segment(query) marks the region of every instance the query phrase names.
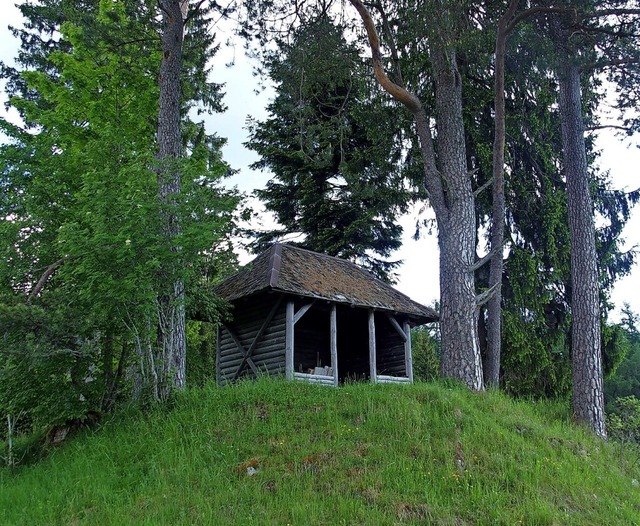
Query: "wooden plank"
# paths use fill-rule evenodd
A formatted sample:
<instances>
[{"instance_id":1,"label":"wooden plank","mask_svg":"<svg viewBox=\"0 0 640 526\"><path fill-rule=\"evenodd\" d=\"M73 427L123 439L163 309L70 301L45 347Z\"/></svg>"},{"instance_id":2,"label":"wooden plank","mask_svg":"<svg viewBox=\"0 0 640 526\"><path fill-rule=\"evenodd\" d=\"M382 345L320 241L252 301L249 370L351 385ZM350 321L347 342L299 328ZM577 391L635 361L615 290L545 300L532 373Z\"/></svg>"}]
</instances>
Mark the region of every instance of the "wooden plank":
<instances>
[{"instance_id":1,"label":"wooden plank","mask_svg":"<svg viewBox=\"0 0 640 526\"><path fill-rule=\"evenodd\" d=\"M269 360L275 360L280 359L281 362L284 355L284 351L281 347L280 349L273 349L266 353L252 356L252 360L254 364L257 368L261 367L263 363ZM233 368L237 369L243 359L238 357L234 357L229 359L221 361L221 366L226 369Z\"/></svg>"},{"instance_id":2,"label":"wooden plank","mask_svg":"<svg viewBox=\"0 0 640 526\"><path fill-rule=\"evenodd\" d=\"M301 319L312 306L315 302L315 300L309 304L307 304L300 308L295 314L294 319L293 321L294 325Z\"/></svg>"},{"instance_id":3,"label":"wooden plank","mask_svg":"<svg viewBox=\"0 0 640 526\"><path fill-rule=\"evenodd\" d=\"M317 384L329 386L334 386L334 377L326 375L319 375L303 373L294 373L294 379L297 380Z\"/></svg>"},{"instance_id":4,"label":"wooden plank","mask_svg":"<svg viewBox=\"0 0 640 526\"><path fill-rule=\"evenodd\" d=\"M369 348L370 381L377 384L376 348L375 321L375 314L373 310L374 309L370 309L368 315Z\"/></svg>"},{"instance_id":5,"label":"wooden plank","mask_svg":"<svg viewBox=\"0 0 640 526\"><path fill-rule=\"evenodd\" d=\"M411 340L410 327L409 323L405 321L404 325L405 339L405 357L406 371L406 375L411 383L413 383L413 376L412 353Z\"/></svg>"},{"instance_id":6,"label":"wooden plank","mask_svg":"<svg viewBox=\"0 0 640 526\"><path fill-rule=\"evenodd\" d=\"M246 354L246 351L243 345L233 330L227 325L222 325L231 337L235 343L239 351L242 352L243 360ZM248 357L246 362L252 370L257 377L258 371L253 361ZM233 377L233 380L237 379L237 378L241 372L242 366L241 366Z\"/></svg>"},{"instance_id":7,"label":"wooden plank","mask_svg":"<svg viewBox=\"0 0 640 526\"><path fill-rule=\"evenodd\" d=\"M405 384L411 383L409 378L383 375L379 375L377 378L378 383L384 383Z\"/></svg>"},{"instance_id":8,"label":"wooden plank","mask_svg":"<svg viewBox=\"0 0 640 526\"><path fill-rule=\"evenodd\" d=\"M223 327L231 338L235 345L237 349L241 352L242 357L246 351L242 343L231 327L227 325L223 324ZM257 370L255 369L255 365L251 360L250 366L257 375Z\"/></svg>"},{"instance_id":9,"label":"wooden plank","mask_svg":"<svg viewBox=\"0 0 640 526\"><path fill-rule=\"evenodd\" d=\"M285 340L285 375L288 381L293 379L294 365L294 305L293 301L289 301L286 306L286 317Z\"/></svg>"},{"instance_id":10,"label":"wooden plank","mask_svg":"<svg viewBox=\"0 0 640 526\"><path fill-rule=\"evenodd\" d=\"M407 337L403 329L399 324L395 318L391 314L387 314L387 317L391 324L400 336L402 338L403 342L407 342Z\"/></svg>"},{"instance_id":11,"label":"wooden plank","mask_svg":"<svg viewBox=\"0 0 640 526\"><path fill-rule=\"evenodd\" d=\"M250 361L253 354L258 344L261 340L265 332L275 315L282 301L283 296L280 295L253 340L249 348L245 353L242 361L234 378L237 378L242 371L244 365ZM255 371L255 366L251 368Z\"/></svg>"},{"instance_id":12,"label":"wooden plank","mask_svg":"<svg viewBox=\"0 0 640 526\"><path fill-rule=\"evenodd\" d=\"M337 343L337 318L336 305L332 303L330 314L330 342L331 362L331 366L333 369L333 382L334 386L338 387L338 366Z\"/></svg>"}]
</instances>

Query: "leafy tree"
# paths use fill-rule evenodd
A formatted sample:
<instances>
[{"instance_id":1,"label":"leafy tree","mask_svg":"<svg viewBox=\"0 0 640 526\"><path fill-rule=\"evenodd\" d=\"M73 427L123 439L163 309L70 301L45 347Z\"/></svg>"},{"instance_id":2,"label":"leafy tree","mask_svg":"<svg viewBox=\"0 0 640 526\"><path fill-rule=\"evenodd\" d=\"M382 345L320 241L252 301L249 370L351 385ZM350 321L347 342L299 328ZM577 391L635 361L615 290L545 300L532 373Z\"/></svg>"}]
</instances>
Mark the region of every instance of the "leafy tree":
<instances>
[{"instance_id":1,"label":"leafy tree","mask_svg":"<svg viewBox=\"0 0 640 526\"><path fill-rule=\"evenodd\" d=\"M432 380L439 377L441 359L440 352L440 335L437 327L431 326L419 326L411 330L411 339L414 376L417 380L426 381Z\"/></svg>"},{"instance_id":2,"label":"leafy tree","mask_svg":"<svg viewBox=\"0 0 640 526\"><path fill-rule=\"evenodd\" d=\"M627 351L616 369L605 380L605 399L608 405L612 403L618 398L633 396L640 399L640 334L638 330L639 319L637 314L633 313L627 304L623 310L624 316L620 324L616 326L616 337L623 340L622 346L626 346Z\"/></svg>"},{"instance_id":3,"label":"leafy tree","mask_svg":"<svg viewBox=\"0 0 640 526\"><path fill-rule=\"evenodd\" d=\"M88 352L85 367L98 368L105 407L109 407L130 363L128 376L145 382L154 398L169 392L173 365L162 361L162 340L158 340L158 325L166 321L160 308L168 268L172 268L171 279L183 282L188 299L190 290L197 303L175 303L182 309L191 305L201 311L215 311L215 304L200 291L207 287L202 279L215 279L221 249L225 250L238 197L220 188L219 180L230 171L220 156L221 139L206 135L202 124L191 121L185 112L195 103L193 88L182 92L191 99L180 99L181 193L172 196L170 211L180 226L168 244L165 233L167 204L158 198L157 178L154 174L159 91L157 81L162 52L157 34L155 3L95 1L83 2L48 0L38 5L23 5L28 22L24 31L18 32L23 44L16 71L4 66L3 75L9 79L10 102L21 113L24 128L1 123L11 142L2 146L0 173L4 191L1 206L4 260L0 268L0 285L7 306L26 319L39 309L55 319L81 318L82 324L55 323L56 331L67 326L67 339L94 342L95 347L77 346L68 348L74 356ZM28 352L29 360L42 368L55 367L56 353L47 351L39 330L26 322L2 328L18 349L22 335L39 343ZM206 68L212 37L185 45L184 74ZM220 109L219 85L201 89L208 109ZM3 374L18 370L10 348L0 358ZM63 351L58 337L47 344ZM51 31L59 31L59 38L48 40ZM26 376L16 375L15 382L27 382ZM92 356L97 347L101 357Z\"/></svg>"}]
</instances>

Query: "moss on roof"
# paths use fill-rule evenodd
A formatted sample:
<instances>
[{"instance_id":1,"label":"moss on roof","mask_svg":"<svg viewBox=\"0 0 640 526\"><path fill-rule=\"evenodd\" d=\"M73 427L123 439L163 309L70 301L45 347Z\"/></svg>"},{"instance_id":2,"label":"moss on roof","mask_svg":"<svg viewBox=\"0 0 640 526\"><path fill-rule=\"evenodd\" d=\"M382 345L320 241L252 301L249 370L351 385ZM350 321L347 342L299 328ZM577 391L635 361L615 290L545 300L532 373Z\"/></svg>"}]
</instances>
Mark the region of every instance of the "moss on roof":
<instances>
[{"instance_id":1,"label":"moss on roof","mask_svg":"<svg viewBox=\"0 0 640 526\"><path fill-rule=\"evenodd\" d=\"M419 304L350 261L314 252L290 245L276 243L268 250L259 255L239 272L216 287L215 291L228 302L268 290L279 291L305 297L328 300L333 302L406 314L416 325L436 321L439 317L435 310Z\"/></svg>"}]
</instances>

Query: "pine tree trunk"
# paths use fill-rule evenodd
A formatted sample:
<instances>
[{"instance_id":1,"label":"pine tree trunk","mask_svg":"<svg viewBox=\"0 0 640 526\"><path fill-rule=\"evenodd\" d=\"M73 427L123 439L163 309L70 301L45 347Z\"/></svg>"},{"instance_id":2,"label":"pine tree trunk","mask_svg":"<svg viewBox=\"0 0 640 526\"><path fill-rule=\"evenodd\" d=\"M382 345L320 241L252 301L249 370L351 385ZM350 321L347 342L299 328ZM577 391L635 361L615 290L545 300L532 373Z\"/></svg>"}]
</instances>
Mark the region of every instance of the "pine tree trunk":
<instances>
[{"instance_id":1,"label":"pine tree trunk","mask_svg":"<svg viewBox=\"0 0 640 526\"><path fill-rule=\"evenodd\" d=\"M432 55L436 88L436 112L438 127L438 157L443 179L448 182L447 195L447 214L437 214L440 255L440 290L441 298L440 313L442 364L442 375L460 380L473 390L483 390L483 375L477 328L478 309L476 303L475 278L473 269L476 241L475 200L467 167L462 106L462 88L455 52L443 50Z\"/></svg>"},{"instance_id":2,"label":"pine tree trunk","mask_svg":"<svg viewBox=\"0 0 640 526\"><path fill-rule=\"evenodd\" d=\"M512 19L519 4L519 0L511 0L507 10L498 22L495 51L494 96L495 123L494 127L495 131L493 150L493 190L492 195L493 207L491 241L491 249L494 253L491 259L489 275L489 289L496 289L487 306L487 345L486 358L484 364L484 373L485 383L489 386L495 387L499 386L501 353L502 319L502 293L501 288L504 263L503 256L505 212L504 175L506 124L505 93L505 57L509 23Z\"/></svg>"},{"instance_id":3,"label":"pine tree trunk","mask_svg":"<svg viewBox=\"0 0 640 526\"><path fill-rule=\"evenodd\" d=\"M462 106L462 85L454 49L448 42L451 35L443 34L432 52L433 72L436 90L436 110L438 155L436 159L429 122L421 102L415 94L389 79L384 69L377 30L369 12L361 0L350 0L362 18L371 48L375 76L380 85L413 114L422 155L426 189L437 220L439 237L441 302L440 321L443 376L458 379L471 389L482 390L484 385L477 329L478 312L473 266L475 258L476 225L475 220L475 199L466 163L466 150Z\"/></svg>"},{"instance_id":4,"label":"pine tree trunk","mask_svg":"<svg viewBox=\"0 0 640 526\"><path fill-rule=\"evenodd\" d=\"M181 191L180 160L181 156L180 105L181 94L180 79L184 33L184 24L188 0L158 0L163 13L162 50L162 60L160 69L159 86L160 90L158 124L158 192L162 213L162 233L172 252L179 252L180 248L176 243L176 239L180 232L179 216L176 209L177 198ZM185 385L186 353L186 323L184 303L184 287L180 278L176 262L172 261L161 268L161 290L158 296L158 313L159 317L158 346L161 353L161 363L155 365L161 370L161 397L165 397L173 388L182 389Z\"/></svg>"},{"instance_id":5,"label":"pine tree trunk","mask_svg":"<svg viewBox=\"0 0 640 526\"><path fill-rule=\"evenodd\" d=\"M473 237L475 233L475 216L468 206L460 206L457 210L453 208L446 230L439 229L440 266L440 322L442 359L441 372L443 377L458 379L473 390L483 390L482 366L477 331L477 317L476 298L473 273L467 269L473 264L475 245ZM474 229L469 228L469 219Z\"/></svg>"},{"instance_id":6,"label":"pine tree trunk","mask_svg":"<svg viewBox=\"0 0 640 526\"><path fill-rule=\"evenodd\" d=\"M561 120L564 164L567 187L568 209L571 246L572 318L573 404L575 418L590 425L598 436L606 437L603 390L599 300L599 277L598 273L592 200L589 187L581 101L580 75L578 67L571 59L571 55L566 52L562 58L559 82L559 108Z\"/></svg>"}]
</instances>

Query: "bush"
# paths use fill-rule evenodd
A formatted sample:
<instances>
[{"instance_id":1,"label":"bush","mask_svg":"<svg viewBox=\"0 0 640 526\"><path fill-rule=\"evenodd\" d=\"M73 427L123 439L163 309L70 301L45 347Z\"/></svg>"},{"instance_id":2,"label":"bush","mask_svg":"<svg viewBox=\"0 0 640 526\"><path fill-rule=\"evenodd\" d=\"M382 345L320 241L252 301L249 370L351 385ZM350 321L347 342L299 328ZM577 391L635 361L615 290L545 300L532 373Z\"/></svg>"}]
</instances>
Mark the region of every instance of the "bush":
<instances>
[{"instance_id":1,"label":"bush","mask_svg":"<svg viewBox=\"0 0 640 526\"><path fill-rule=\"evenodd\" d=\"M640 445L640 400L634 396L628 396L617 399L608 405L607 426L608 435L612 439L626 443L634 443Z\"/></svg>"},{"instance_id":2,"label":"bush","mask_svg":"<svg viewBox=\"0 0 640 526\"><path fill-rule=\"evenodd\" d=\"M425 326L421 326L411 330L411 338L413 365L415 379L423 381L432 380L439 377L440 369L440 344L437 333L433 333L434 329Z\"/></svg>"}]
</instances>

